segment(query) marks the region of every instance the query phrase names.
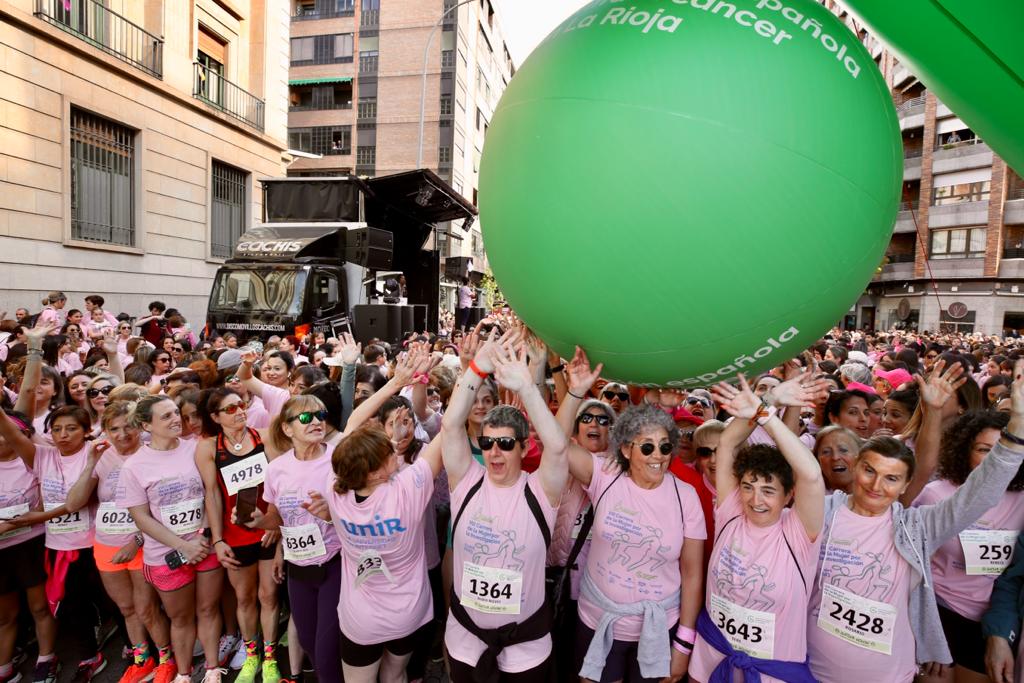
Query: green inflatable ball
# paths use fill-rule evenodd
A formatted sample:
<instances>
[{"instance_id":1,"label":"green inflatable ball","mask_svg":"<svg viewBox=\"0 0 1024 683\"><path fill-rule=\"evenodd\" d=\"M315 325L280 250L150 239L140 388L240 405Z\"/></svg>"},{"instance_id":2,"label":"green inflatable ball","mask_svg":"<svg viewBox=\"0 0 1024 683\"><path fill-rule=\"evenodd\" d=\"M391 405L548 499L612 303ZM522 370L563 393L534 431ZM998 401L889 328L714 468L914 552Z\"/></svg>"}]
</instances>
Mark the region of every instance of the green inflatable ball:
<instances>
[{"instance_id":1,"label":"green inflatable ball","mask_svg":"<svg viewBox=\"0 0 1024 683\"><path fill-rule=\"evenodd\" d=\"M1024 3L1016 0L844 0L852 13L890 48L911 71L1017 171L1024 172L1024 136L1021 125L1024 115Z\"/></svg>"},{"instance_id":2,"label":"green inflatable ball","mask_svg":"<svg viewBox=\"0 0 1024 683\"><path fill-rule=\"evenodd\" d=\"M480 185L481 226L492 269L510 305L538 335L567 358L578 343L609 378L648 385L697 386L732 378L736 372L756 373L793 357L831 327L855 303L884 255L898 206L903 161L897 117L887 89L867 50L832 14L811 0L632 0L596 0L569 18L540 44L511 81L493 117L482 158Z\"/></svg>"}]
</instances>

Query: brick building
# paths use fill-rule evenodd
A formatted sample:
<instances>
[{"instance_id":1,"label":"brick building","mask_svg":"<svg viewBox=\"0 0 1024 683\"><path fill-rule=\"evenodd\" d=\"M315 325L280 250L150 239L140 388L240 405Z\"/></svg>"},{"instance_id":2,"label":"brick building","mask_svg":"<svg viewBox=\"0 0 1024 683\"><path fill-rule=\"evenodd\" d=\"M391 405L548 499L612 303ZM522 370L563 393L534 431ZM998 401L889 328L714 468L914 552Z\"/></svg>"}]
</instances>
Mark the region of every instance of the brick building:
<instances>
[{"instance_id":1,"label":"brick building","mask_svg":"<svg viewBox=\"0 0 1024 683\"><path fill-rule=\"evenodd\" d=\"M289 0L291 47L289 78L288 147L313 156L300 158L289 166L289 175L355 173L368 176L385 175L417 167L424 60L426 75L423 124L422 165L435 171L465 197L476 204L479 165L485 134L496 104L515 71L491 0L460 3L453 0L296 0ZM457 223L440 227L434 239L442 257L473 258L475 270L483 271L485 258L479 224L467 228ZM455 287L443 282L442 306L451 307Z\"/></svg>"},{"instance_id":2,"label":"brick building","mask_svg":"<svg viewBox=\"0 0 1024 683\"><path fill-rule=\"evenodd\" d=\"M891 90L898 116L904 151L904 172L901 205L884 261L866 291L843 321L846 327L940 329L999 334L1009 330L1024 330L1024 179L1024 169L1012 169L974 131L920 82L910 71L831 0L823 3L842 18L867 46Z\"/></svg>"},{"instance_id":3,"label":"brick building","mask_svg":"<svg viewBox=\"0 0 1024 683\"><path fill-rule=\"evenodd\" d=\"M284 175L287 120L288 9L284 3L269 0L0 0L0 254L0 310L24 306L38 312L42 294L54 288L69 294L68 308L81 307L85 293L102 294L110 311L143 314L147 302L159 298L179 307L189 320L202 325L212 276L243 229L262 210L257 178Z\"/></svg>"}]
</instances>

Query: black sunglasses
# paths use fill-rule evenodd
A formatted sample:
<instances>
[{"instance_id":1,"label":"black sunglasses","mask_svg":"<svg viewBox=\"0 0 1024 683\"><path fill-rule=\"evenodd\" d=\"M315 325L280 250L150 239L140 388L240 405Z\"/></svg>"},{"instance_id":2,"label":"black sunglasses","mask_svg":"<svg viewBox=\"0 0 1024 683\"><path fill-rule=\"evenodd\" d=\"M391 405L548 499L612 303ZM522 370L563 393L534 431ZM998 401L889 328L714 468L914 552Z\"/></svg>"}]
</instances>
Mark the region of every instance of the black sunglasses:
<instances>
[{"instance_id":1,"label":"black sunglasses","mask_svg":"<svg viewBox=\"0 0 1024 683\"><path fill-rule=\"evenodd\" d=\"M183 347L173 347L173 349L171 349L175 352L180 352L178 353L184 352L184 351Z\"/></svg>"},{"instance_id":2,"label":"black sunglasses","mask_svg":"<svg viewBox=\"0 0 1024 683\"><path fill-rule=\"evenodd\" d=\"M628 393L624 392L604 391L602 395L607 400L611 400L616 397L621 401L628 401L630 397Z\"/></svg>"},{"instance_id":3,"label":"black sunglasses","mask_svg":"<svg viewBox=\"0 0 1024 683\"><path fill-rule=\"evenodd\" d=\"M171 361L171 357L169 356L161 356L154 359L154 363L159 362L165 362L170 363Z\"/></svg>"},{"instance_id":4,"label":"black sunglasses","mask_svg":"<svg viewBox=\"0 0 1024 683\"><path fill-rule=\"evenodd\" d=\"M501 451L509 451L513 450L518 440L513 437L496 437L480 436L478 439L479 444L482 451L490 450L496 443Z\"/></svg>"},{"instance_id":5,"label":"black sunglasses","mask_svg":"<svg viewBox=\"0 0 1024 683\"><path fill-rule=\"evenodd\" d=\"M583 424L589 424L596 420L599 426L608 426L610 423L610 418L606 415L599 415L588 413L584 413L579 416L579 422Z\"/></svg>"},{"instance_id":6,"label":"black sunglasses","mask_svg":"<svg viewBox=\"0 0 1024 683\"><path fill-rule=\"evenodd\" d=\"M667 442L664 442L657 446L651 442L647 442L640 444L633 442L632 445L638 446L642 454L646 456L650 455L655 451L656 447L662 455L668 455L672 452L673 448L671 444Z\"/></svg>"},{"instance_id":7,"label":"black sunglasses","mask_svg":"<svg viewBox=\"0 0 1024 683\"><path fill-rule=\"evenodd\" d=\"M101 394L108 395L112 392L115 387L112 384L102 388L91 388L87 389L86 394L89 398L95 398Z\"/></svg>"},{"instance_id":8,"label":"black sunglasses","mask_svg":"<svg viewBox=\"0 0 1024 683\"><path fill-rule=\"evenodd\" d=\"M440 393L438 389L433 387L429 387L426 391L427 395L430 396L439 396Z\"/></svg>"},{"instance_id":9,"label":"black sunglasses","mask_svg":"<svg viewBox=\"0 0 1024 683\"><path fill-rule=\"evenodd\" d=\"M305 411L290 417L286 421L291 422L298 420L300 424L307 425L311 423L314 418L321 422L325 422L328 416L327 410L320 410L318 411Z\"/></svg>"},{"instance_id":10,"label":"black sunglasses","mask_svg":"<svg viewBox=\"0 0 1024 683\"><path fill-rule=\"evenodd\" d=\"M689 405L699 404L705 407L710 409L712 407L712 403L707 399L700 397L695 396L691 396L686 399L686 404Z\"/></svg>"},{"instance_id":11,"label":"black sunglasses","mask_svg":"<svg viewBox=\"0 0 1024 683\"><path fill-rule=\"evenodd\" d=\"M695 451L698 457L709 457L717 452L717 448L713 448L702 446L696 448Z\"/></svg>"}]
</instances>

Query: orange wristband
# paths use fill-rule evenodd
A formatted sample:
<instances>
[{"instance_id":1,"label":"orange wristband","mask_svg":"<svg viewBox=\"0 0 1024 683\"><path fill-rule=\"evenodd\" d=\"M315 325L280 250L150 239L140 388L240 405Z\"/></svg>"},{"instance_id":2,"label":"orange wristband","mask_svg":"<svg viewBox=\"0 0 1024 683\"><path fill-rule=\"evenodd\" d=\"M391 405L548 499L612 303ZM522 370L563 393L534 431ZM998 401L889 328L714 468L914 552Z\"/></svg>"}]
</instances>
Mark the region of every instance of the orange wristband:
<instances>
[{"instance_id":1,"label":"orange wristband","mask_svg":"<svg viewBox=\"0 0 1024 683\"><path fill-rule=\"evenodd\" d=\"M468 368L482 379L487 379L489 375L478 368L479 367L475 364L475 360L471 360Z\"/></svg>"}]
</instances>

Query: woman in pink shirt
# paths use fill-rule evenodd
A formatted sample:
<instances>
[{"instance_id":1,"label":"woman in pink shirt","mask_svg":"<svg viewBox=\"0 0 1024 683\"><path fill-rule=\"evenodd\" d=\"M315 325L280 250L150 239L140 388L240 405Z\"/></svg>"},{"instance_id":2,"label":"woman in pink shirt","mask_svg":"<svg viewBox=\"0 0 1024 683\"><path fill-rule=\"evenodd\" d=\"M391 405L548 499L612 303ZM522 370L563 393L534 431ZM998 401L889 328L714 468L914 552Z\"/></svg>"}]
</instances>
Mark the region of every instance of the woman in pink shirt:
<instances>
[{"instance_id":1,"label":"woman in pink shirt","mask_svg":"<svg viewBox=\"0 0 1024 683\"><path fill-rule=\"evenodd\" d=\"M967 529L942 544L931 557L935 593L939 602L939 613L954 660L954 669L928 680L970 683L986 681L985 646L980 621L989 604L994 581L1010 563L1017 536L1024 525L1024 472L1019 472L993 507ZM1001 431L1008 424L1009 414L992 411L968 412L957 419L943 436L938 464L938 479L928 484L914 502L914 506L934 504L952 496L981 463L999 440Z\"/></svg>"},{"instance_id":2,"label":"woman in pink shirt","mask_svg":"<svg viewBox=\"0 0 1024 683\"><path fill-rule=\"evenodd\" d=\"M453 683L468 683L476 676L489 681L515 680L525 683L546 681L551 659L550 615L544 588L545 560L558 504L568 479L567 438L555 421L525 362L526 351L517 352L513 345L520 340L521 331L513 328L496 343L493 330L458 381L442 421L441 435L444 460L451 490L454 574L451 606L445 638ZM518 394L539 434L545 450L538 470L528 475L522 471L522 460L530 429L521 412L510 406L497 406L484 417L479 441L485 464L474 461L465 424L482 383L492 371L504 387ZM479 340L467 338L468 350L475 350Z\"/></svg>"},{"instance_id":3,"label":"woman in pink shirt","mask_svg":"<svg viewBox=\"0 0 1024 683\"><path fill-rule=\"evenodd\" d=\"M56 334L64 323L64 314L62 310L66 303L67 299L63 292L57 291L52 291L41 301L44 307L37 322L37 325L49 325L53 327L49 334Z\"/></svg>"},{"instance_id":4,"label":"woman in pink shirt","mask_svg":"<svg viewBox=\"0 0 1024 683\"><path fill-rule=\"evenodd\" d=\"M707 601L697 621L698 636L689 668L691 681L732 680L737 668L748 676L757 671L765 683L814 681L806 664L806 631L807 606L820 538L825 490L820 466L802 441L777 417L775 406L798 408L811 405L819 392L827 389L822 381L810 381L808 372L799 374L758 399L741 376L738 388L722 383L713 390L718 401L733 417L722 435L716 453L716 482L715 539L708 570ZM778 447L758 443L736 451L758 424L766 430Z\"/></svg>"},{"instance_id":5,"label":"woman in pink shirt","mask_svg":"<svg viewBox=\"0 0 1024 683\"><path fill-rule=\"evenodd\" d=\"M192 667L192 655L198 629L206 660L204 683L219 683L223 672L219 667L218 647L221 628L220 595L224 580L223 571L203 532L206 527L204 486L195 461L196 442L179 438L182 430L180 411L172 400L164 395L150 395L140 400L133 410L130 424L151 434L151 440L123 464L120 476L117 506L128 509L144 536L143 575L156 590L171 622L171 641L178 674L174 683L189 683Z\"/></svg>"},{"instance_id":6,"label":"woman in pink shirt","mask_svg":"<svg viewBox=\"0 0 1024 683\"><path fill-rule=\"evenodd\" d=\"M280 411L285 402L292 396L302 392L298 391L292 392L289 383L289 377L294 367L294 360L290 354L276 351L267 355L260 367L260 378L254 377L252 369L257 357L256 351L249 347L241 349L241 363L235 374L250 395L260 398L267 412L273 419Z\"/></svg>"}]
</instances>

